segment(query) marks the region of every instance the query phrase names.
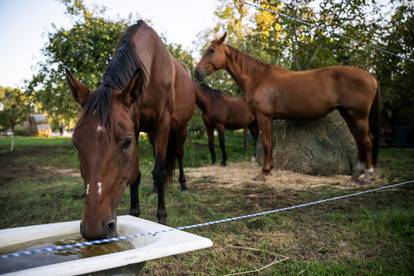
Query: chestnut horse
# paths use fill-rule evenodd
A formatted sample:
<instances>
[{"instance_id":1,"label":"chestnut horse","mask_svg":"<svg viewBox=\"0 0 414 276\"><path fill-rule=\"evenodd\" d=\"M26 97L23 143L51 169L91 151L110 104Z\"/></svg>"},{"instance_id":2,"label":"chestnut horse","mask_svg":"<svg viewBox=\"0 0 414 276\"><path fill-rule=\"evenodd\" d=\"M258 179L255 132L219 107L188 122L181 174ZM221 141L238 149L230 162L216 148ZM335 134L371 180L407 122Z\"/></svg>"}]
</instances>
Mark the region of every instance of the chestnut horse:
<instances>
[{"instance_id":1,"label":"chestnut horse","mask_svg":"<svg viewBox=\"0 0 414 276\"><path fill-rule=\"evenodd\" d=\"M256 144L258 133L258 129L257 122L254 115L250 112L247 104L244 98L240 97L223 95L221 91L213 89L204 84L195 83L196 87L195 91L196 95L196 103L202 112L202 118L205 125L208 138L208 144L211 155L212 163L216 163L216 158L214 142L214 130L217 130L219 137L219 141L222 154L221 166L226 166L227 156L225 148L225 138L224 133L225 129L231 130L244 129L248 128L250 131ZM245 138L245 148L246 146L246 136Z\"/></svg>"},{"instance_id":2,"label":"chestnut horse","mask_svg":"<svg viewBox=\"0 0 414 276\"><path fill-rule=\"evenodd\" d=\"M101 83L93 93L66 70L67 81L74 99L81 105L83 110L73 134L73 142L79 153L80 169L85 186L85 202L81 225L81 235L88 240L116 236L116 208L122 198L126 186L130 184L130 214L139 216L140 212L138 190L140 179L138 148L137 138L141 130L148 131L151 141L154 146L155 164L152 172L154 183L157 188L158 196L157 216L160 223L166 223L165 192L165 182L172 176L175 164L175 157L182 161L182 148L186 135L186 123L190 120L195 108L195 99L191 77L186 69L172 57L155 31L143 21L139 21L127 29L119 41L114 54L103 76Z\"/></svg>"},{"instance_id":3,"label":"chestnut horse","mask_svg":"<svg viewBox=\"0 0 414 276\"><path fill-rule=\"evenodd\" d=\"M373 172L373 167L376 163L378 154L379 124L379 110L380 102L379 85L376 79L367 72L361 69L345 66L335 66L311 70L294 72L273 64L265 64L224 43L225 35L219 39L212 41L202 57L195 70L195 75L198 80L202 80L215 71L222 69L227 70L244 92L250 109L257 118L264 151L264 161L260 178L264 179L264 175L268 174L272 168L272 119L315 119L325 115L335 109L339 110L346 122L356 142L358 149L358 172L366 171L360 177L366 177Z\"/></svg>"}]
</instances>

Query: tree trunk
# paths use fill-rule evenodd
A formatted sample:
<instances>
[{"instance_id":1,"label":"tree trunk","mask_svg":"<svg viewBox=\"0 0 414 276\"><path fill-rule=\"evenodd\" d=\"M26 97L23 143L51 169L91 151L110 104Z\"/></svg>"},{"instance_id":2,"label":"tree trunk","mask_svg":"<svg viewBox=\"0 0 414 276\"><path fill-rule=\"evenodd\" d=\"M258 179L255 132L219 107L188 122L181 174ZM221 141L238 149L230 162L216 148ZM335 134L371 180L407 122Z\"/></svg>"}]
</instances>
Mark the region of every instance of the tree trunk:
<instances>
[{"instance_id":1,"label":"tree trunk","mask_svg":"<svg viewBox=\"0 0 414 276\"><path fill-rule=\"evenodd\" d=\"M12 133L11 134L11 144L10 151L13 152L15 143L15 139L14 135L15 131L15 127L14 124L11 128Z\"/></svg>"}]
</instances>

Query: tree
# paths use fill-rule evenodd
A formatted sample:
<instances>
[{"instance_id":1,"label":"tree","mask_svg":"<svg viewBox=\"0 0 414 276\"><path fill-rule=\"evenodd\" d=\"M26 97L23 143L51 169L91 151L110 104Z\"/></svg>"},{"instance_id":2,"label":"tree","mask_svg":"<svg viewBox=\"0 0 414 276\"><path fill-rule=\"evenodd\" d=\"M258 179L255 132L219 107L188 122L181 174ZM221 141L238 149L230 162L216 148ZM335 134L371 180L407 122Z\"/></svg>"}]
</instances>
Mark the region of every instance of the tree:
<instances>
[{"instance_id":1,"label":"tree","mask_svg":"<svg viewBox=\"0 0 414 276\"><path fill-rule=\"evenodd\" d=\"M386 32L384 39L386 50L391 51L407 59L402 59L398 57L389 55L377 55L376 70L377 75L380 80L381 87L383 108L386 113L398 121L411 121L414 116L413 106L414 104L414 21L414 3L408 4L401 4L396 10L392 16L390 21L385 28Z\"/></svg>"},{"instance_id":2,"label":"tree","mask_svg":"<svg viewBox=\"0 0 414 276\"><path fill-rule=\"evenodd\" d=\"M74 102L70 95L64 72L64 67L68 68L89 87L97 86L115 48L119 38L129 25L135 23L138 18L132 19L131 15L126 19L112 20L105 18L105 8L98 8L93 11L88 9L81 0L60 0L66 7L67 14L75 20L73 26L67 29L54 26L48 34L48 41L42 52L45 60L37 64L37 72L28 84L26 89L31 93L39 104L39 110L47 113L51 119L52 128L56 128L62 124L73 126L80 108L78 104ZM194 61L190 52L185 50L178 44L168 44L164 38L167 47L176 58L187 65L192 72L194 66Z\"/></svg>"},{"instance_id":3,"label":"tree","mask_svg":"<svg viewBox=\"0 0 414 276\"><path fill-rule=\"evenodd\" d=\"M27 119L31 109L28 103L30 102L27 95L21 90L17 88L4 87L0 87L0 101L1 105L0 114L0 126L4 131L11 130L12 136L11 151L13 151L14 145L14 134L16 126L17 125Z\"/></svg>"},{"instance_id":4,"label":"tree","mask_svg":"<svg viewBox=\"0 0 414 276\"><path fill-rule=\"evenodd\" d=\"M79 106L71 99L64 72L64 67L68 67L77 77L90 87L96 87L104 70L108 63L110 57L114 51L119 37L126 28L131 19L124 20L120 19L115 21L104 18L104 9L99 9L94 12L88 10L82 2L78 0L64 0L62 1L66 6L68 15L74 18L74 25L69 29L53 27L52 31L48 32L48 42L42 51L43 55L45 59L37 65L37 72L28 84L27 90L31 92L36 100L40 103L39 107L40 111L46 112L52 120L52 127L56 128L59 124L73 125L76 115L79 111Z\"/></svg>"},{"instance_id":5,"label":"tree","mask_svg":"<svg viewBox=\"0 0 414 276\"><path fill-rule=\"evenodd\" d=\"M16 126L26 120L29 114L31 109L29 105L28 106L29 99L28 95L21 90L17 88L4 87L0 87L0 102L2 103L2 107L0 111L0 126L4 131L9 129L14 132Z\"/></svg>"}]
</instances>

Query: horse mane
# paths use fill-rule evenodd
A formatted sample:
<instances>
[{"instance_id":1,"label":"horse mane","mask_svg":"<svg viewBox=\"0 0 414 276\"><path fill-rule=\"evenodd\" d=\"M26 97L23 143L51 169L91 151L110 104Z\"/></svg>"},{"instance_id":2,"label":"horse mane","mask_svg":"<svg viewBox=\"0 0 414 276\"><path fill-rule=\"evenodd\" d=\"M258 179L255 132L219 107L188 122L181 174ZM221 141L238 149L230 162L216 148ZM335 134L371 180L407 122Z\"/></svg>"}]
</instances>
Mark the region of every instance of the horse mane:
<instances>
[{"instance_id":1,"label":"horse mane","mask_svg":"<svg viewBox=\"0 0 414 276\"><path fill-rule=\"evenodd\" d=\"M230 50L230 55L232 60L236 63L240 65L240 69L244 72L251 74L261 74L268 68L269 64L264 63L259 60L254 58L231 46L227 44L226 45Z\"/></svg>"},{"instance_id":2,"label":"horse mane","mask_svg":"<svg viewBox=\"0 0 414 276\"><path fill-rule=\"evenodd\" d=\"M141 74L142 78L140 90L140 94L143 91L147 83L147 71L140 58L134 51L135 46L133 40L133 36L144 22L145 21L139 20L138 22L127 29L118 41L115 52L110 61L103 75L102 81L94 93L93 92L84 107L84 113L88 116L97 116L103 126L107 124L111 116L112 108L112 89L121 90L125 89L131 79L136 72Z\"/></svg>"}]
</instances>

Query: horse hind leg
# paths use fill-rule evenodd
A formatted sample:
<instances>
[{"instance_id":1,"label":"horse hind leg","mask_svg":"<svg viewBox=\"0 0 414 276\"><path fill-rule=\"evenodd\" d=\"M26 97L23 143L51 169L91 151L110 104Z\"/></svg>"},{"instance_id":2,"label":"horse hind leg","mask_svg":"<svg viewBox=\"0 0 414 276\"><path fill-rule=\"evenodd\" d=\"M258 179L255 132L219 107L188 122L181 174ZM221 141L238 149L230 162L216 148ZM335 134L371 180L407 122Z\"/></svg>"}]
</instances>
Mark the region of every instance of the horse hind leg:
<instances>
[{"instance_id":1,"label":"horse hind leg","mask_svg":"<svg viewBox=\"0 0 414 276\"><path fill-rule=\"evenodd\" d=\"M358 157L358 159L356 167L354 168L354 172L359 175L363 173L366 167L365 165L366 161L366 155L364 147L359 138L359 132L357 128L356 121L348 112L346 109L341 108L339 109L338 109L341 115L347 124L348 127L353 137L357 147Z\"/></svg>"}]
</instances>

